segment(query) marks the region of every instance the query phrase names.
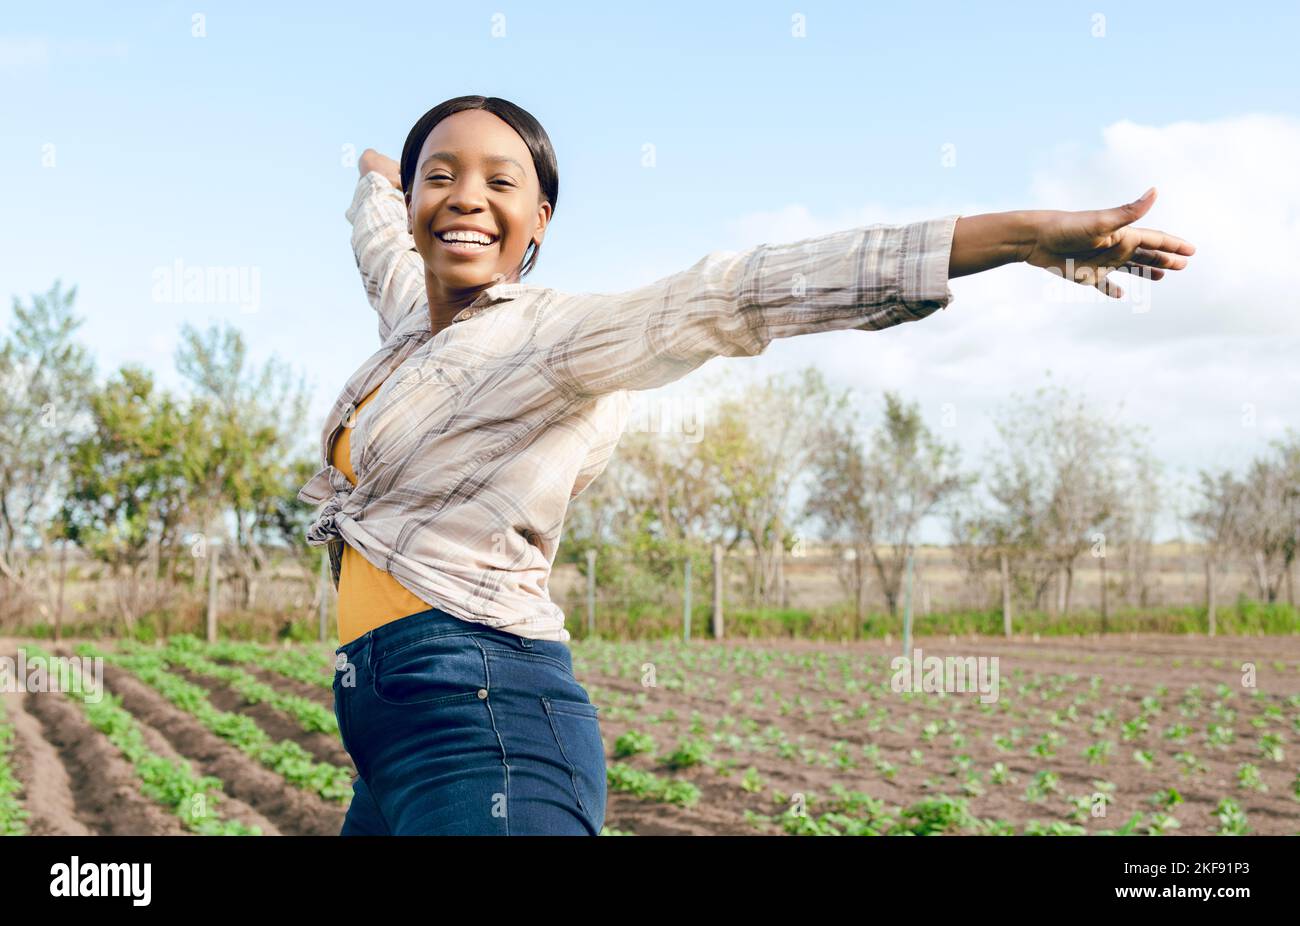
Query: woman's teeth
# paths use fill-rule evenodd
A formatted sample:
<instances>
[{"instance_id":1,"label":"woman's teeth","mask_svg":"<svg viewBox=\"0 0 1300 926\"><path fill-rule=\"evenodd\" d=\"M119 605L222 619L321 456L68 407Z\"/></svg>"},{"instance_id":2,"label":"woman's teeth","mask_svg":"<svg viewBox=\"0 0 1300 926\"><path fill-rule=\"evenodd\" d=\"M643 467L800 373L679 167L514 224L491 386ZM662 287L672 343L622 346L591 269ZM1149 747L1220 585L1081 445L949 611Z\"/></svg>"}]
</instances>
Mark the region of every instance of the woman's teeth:
<instances>
[{"instance_id":1,"label":"woman's teeth","mask_svg":"<svg viewBox=\"0 0 1300 926\"><path fill-rule=\"evenodd\" d=\"M451 232L435 236L446 244L487 247L491 245L495 240L485 235L474 233Z\"/></svg>"}]
</instances>

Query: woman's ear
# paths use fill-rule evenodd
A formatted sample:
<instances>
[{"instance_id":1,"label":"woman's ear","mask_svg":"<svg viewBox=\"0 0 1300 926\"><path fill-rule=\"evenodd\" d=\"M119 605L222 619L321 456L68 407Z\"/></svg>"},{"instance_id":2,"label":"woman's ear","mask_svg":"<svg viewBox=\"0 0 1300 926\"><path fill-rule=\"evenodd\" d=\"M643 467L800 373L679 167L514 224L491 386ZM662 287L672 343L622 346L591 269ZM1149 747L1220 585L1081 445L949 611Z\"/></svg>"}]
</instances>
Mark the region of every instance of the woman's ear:
<instances>
[{"instance_id":1,"label":"woman's ear","mask_svg":"<svg viewBox=\"0 0 1300 926\"><path fill-rule=\"evenodd\" d=\"M412 218L411 213L411 197L409 191L403 193L407 209L407 234L413 234Z\"/></svg>"},{"instance_id":2,"label":"woman's ear","mask_svg":"<svg viewBox=\"0 0 1300 926\"><path fill-rule=\"evenodd\" d=\"M539 207L537 224L535 233L533 237L536 244L540 245L544 236L552 212L552 208L549 202L543 201Z\"/></svg>"}]
</instances>

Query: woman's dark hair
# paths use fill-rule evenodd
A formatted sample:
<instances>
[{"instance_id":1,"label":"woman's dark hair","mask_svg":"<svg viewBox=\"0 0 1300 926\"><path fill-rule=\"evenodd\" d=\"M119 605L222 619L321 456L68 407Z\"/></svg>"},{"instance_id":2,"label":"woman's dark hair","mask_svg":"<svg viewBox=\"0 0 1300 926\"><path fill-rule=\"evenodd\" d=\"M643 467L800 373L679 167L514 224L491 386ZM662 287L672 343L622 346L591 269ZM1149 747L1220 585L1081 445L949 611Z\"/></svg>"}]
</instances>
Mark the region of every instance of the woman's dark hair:
<instances>
[{"instance_id":1,"label":"woman's dark hair","mask_svg":"<svg viewBox=\"0 0 1300 926\"><path fill-rule=\"evenodd\" d=\"M551 206L553 214L558 198L558 169L555 153L548 135L538 121L527 111L504 99L477 95L468 95L450 99L430 109L413 125L404 145L400 162L400 176L403 190L409 193L412 189L420 151L428 135L437 124L452 114L465 110L478 109L488 111L504 121L518 133L529 149L540 184L541 195ZM537 243L531 243L520 268L520 279L531 271L536 261L539 249Z\"/></svg>"}]
</instances>

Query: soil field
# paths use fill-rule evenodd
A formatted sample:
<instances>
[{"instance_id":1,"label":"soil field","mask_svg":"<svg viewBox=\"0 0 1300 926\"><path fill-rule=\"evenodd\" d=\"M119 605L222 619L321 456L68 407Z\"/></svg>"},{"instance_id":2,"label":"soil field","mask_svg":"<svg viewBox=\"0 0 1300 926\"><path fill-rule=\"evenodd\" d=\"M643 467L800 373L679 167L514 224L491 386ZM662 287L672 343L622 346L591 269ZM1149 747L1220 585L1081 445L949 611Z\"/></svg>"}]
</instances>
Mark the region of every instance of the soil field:
<instances>
[{"instance_id":1,"label":"soil field","mask_svg":"<svg viewBox=\"0 0 1300 926\"><path fill-rule=\"evenodd\" d=\"M1044 639L916 639L917 667L891 664L902 648L896 643L833 644L791 641L575 643L574 672L600 710L610 779L605 832L630 835L947 833L1054 834L1300 834L1300 637L1161 637L1125 636ZM94 644L105 657L103 684L129 719L107 721L67 692L6 691L0 698L0 727L11 728L0 768L17 782L18 831L36 834L193 834L215 824L264 835L334 835L341 828L354 770L332 724L331 647L204 644L191 641L178 649ZM184 801L147 783L161 769L191 781ZM0 639L0 656L14 657L24 641ZM72 641L44 651L87 655Z\"/></svg>"}]
</instances>

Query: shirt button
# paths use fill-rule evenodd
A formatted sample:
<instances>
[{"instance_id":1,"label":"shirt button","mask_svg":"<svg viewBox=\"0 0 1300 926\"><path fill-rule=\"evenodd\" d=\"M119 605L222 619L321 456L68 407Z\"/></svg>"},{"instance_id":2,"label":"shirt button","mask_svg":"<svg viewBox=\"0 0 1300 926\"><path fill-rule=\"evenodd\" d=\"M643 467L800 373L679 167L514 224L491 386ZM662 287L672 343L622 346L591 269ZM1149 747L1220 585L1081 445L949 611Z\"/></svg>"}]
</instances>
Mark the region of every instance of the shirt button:
<instances>
[{"instance_id":1,"label":"shirt button","mask_svg":"<svg viewBox=\"0 0 1300 926\"><path fill-rule=\"evenodd\" d=\"M477 693L479 699L485 699L488 697L488 693L486 689L479 689Z\"/></svg>"}]
</instances>

